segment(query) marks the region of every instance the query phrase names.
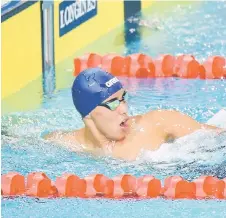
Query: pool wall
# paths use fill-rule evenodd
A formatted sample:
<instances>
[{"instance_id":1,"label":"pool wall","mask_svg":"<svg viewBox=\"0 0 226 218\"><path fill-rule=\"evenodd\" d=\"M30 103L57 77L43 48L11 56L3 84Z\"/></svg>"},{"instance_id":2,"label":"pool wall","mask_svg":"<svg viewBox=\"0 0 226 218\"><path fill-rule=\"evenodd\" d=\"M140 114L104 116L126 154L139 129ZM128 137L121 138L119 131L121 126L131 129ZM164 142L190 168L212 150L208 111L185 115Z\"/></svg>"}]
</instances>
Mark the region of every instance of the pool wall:
<instances>
[{"instance_id":1,"label":"pool wall","mask_svg":"<svg viewBox=\"0 0 226 218\"><path fill-rule=\"evenodd\" d=\"M34 82L42 76L42 60L41 31L41 23L40 2L35 2L27 7L22 9L22 7L20 12L13 10L11 16L3 15L1 24L2 32L2 113L8 110L19 110L22 104L24 108L30 107L35 107L35 105L40 105L41 98L39 96L42 91L42 85L41 80ZM26 86L27 91L23 91Z\"/></svg>"},{"instance_id":2,"label":"pool wall","mask_svg":"<svg viewBox=\"0 0 226 218\"><path fill-rule=\"evenodd\" d=\"M79 56L91 52L95 52L100 54L115 53L123 54L126 46L125 21L130 15L140 11L145 15L153 13L152 5L155 1L148 1L144 0L138 1L127 1L120 0L116 1L112 0L107 1L101 0L87 0L86 11L77 19L77 23L75 22L70 25L70 17L66 20L62 21L61 13L66 12L66 7L77 1L49 1L53 6L53 46L54 78L56 90L62 89L70 87L73 80L73 60L75 56ZM21 111L32 110L39 108L42 104L43 98L43 78L45 55L43 39L43 7L43 1L31 1L24 2L6 10L2 10L2 106L2 114ZM163 6L168 7L177 3L175 2L171 3L158 4L159 9Z\"/></svg>"}]
</instances>

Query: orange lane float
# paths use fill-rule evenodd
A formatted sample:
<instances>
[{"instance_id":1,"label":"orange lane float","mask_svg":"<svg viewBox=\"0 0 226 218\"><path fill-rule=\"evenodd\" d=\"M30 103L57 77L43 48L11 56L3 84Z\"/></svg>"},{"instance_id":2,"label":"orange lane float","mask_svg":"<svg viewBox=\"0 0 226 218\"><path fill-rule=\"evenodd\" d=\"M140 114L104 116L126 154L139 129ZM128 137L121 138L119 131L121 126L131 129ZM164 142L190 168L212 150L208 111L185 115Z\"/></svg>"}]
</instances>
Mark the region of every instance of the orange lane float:
<instances>
[{"instance_id":1,"label":"orange lane float","mask_svg":"<svg viewBox=\"0 0 226 218\"><path fill-rule=\"evenodd\" d=\"M178 176L172 176L167 178L166 177L164 185L163 194L166 198L175 199L185 198L190 199L194 199L196 196L196 187L194 182L189 182L184 180L182 177Z\"/></svg>"},{"instance_id":2,"label":"orange lane float","mask_svg":"<svg viewBox=\"0 0 226 218\"><path fill-rule=\"evenodd\" d=\"M142 54L132 54L132 55L125 57L125 70L124 75L126 75L129 77L145 78L146 77L154 78L155 76L155 66L153 61L152 58L146 55Z\"/></svg>"},{"instance_id":3,"label":"orange lane float","mask_svg":"<svg viewBox=\"0 0 226 218\"><path fill-rule=\"evenodd\" d=\"M113 180L101 174L94 174L84 178L86 185L85 196L90 197L97 197L95 196L103 197L107 197L112 196L114 188L114 185Z\"/></svg>"},{"instance_id":4,"label":"orange lane float","mask_svg":"<svg viewBox=\"0 0 226 218\"><path fill-rule=\"evenodd\" d=\"M77 176L73 174L66 173L61 176L56 178L55 186L58 191L58 196L61 197L85 197L86 183L84 179L81 179Z\"/></svg>"},{"instance_id":5,"label":"orange lane float","mask_svg":"<svg viewBox=\"0 0 226 218\"><path fill-rule=\"evenodd\" d=\"M225 194L225 188L226 182L225 184L226 178L223 180L219 180L218 178L210 176L202 176L195 180L194 181L195 185L196 183L196 197L201 199L204 198L217 198L222 199L226 197Z\"/></svg>"},{"instance_id":6,"label":"orange lane float","mask_svg":"<svg viewBox=\"0 0 226 218\"><path fill-rule=\"evenodd\" d=\"M145 54L140 53L132 54L127 56L123 56L115 54L108 54L103 56L94 53L90 53L80 57L76 57L74 60L74 70L73 75L76 76L82 71L88 68L95 67L100 67L111 73L116 76L122 76L142 78L174 77L177 77L189 79L221 79L226 78L226 58L221 56L213 56L209 57L201 63L192 55L186 54L175 56L168 54L162 54L155 58L149 56Z\"/></svg>"},{"instance_id":7,"label":"orange lane float","mask_svg":"<svg viewBox=\"0 0 226 218\"><path fill-rule=\"evenodd\" d=\"M203 73L200 68L201 66L197 60L195 60L194 56L190 55L181 55L177 57L175 67L174 73L179 77L186 78L194 79L195 78L199 78L202 73Z\"/></svg>"},{"instance_id":8,"label":"orange lane float","mask_svg":"<svg viewBox=\"0 0 226 218\"><path fill-rule=\"evenodd\" d=\"M100 67L116 76L121 76L126 75L125 66L125 61L124 57L121 56L116 54L109 54L104 56L103 55Z\"/></svg>"},{"instance_id":9,"label":"orange lane float","mask_svg":"<svg viewBox=\"0 0 226 218\"><path fill-rule=\"evenodd\" d=\"M96 67L101 66L102 61L102 57L100 55L92 53L88 54L87 54L78 58L75 58L74 61L74 70L73 75L76 76L82 71L88 68Z\"/></svg>"},{"instance_id":10,"label":"orange lane float","mask_svg":"<svg viewBox=\"0 0 226 218\"><path fill-rule=\"evenodd\" d=\"M162 191L161 185L161 181L157 179L153 176L149 175L146 175L137 179L137 185L136 192L139 197L148 198L153 198L157 197L161 195L161 189Z\"/></svg>"},{"instance_id":11,"label":"orange lane float","mask_svg":"<svg viewBox=\"0 0 226 218\"><path fill-rule=\"evenodd\" d=\"M205 77L208 79L220 79L222 77L226 77L226 58L219 56L211 56L213 57L209 57L206 61L204 61L203 65L205 69Z\"/></svg>"},{"instance_id":12,"label":"orange lane float","mask_svg":"<svg viewBox=\"0 0 226 218\"><path fill-rule=\"evenodd\" d=\"M30 173L27 177L26 192L24 193L28 196L37 197L50 197L48 196L54 197L58 195L58 191L57 189L51 180L47 177L45 173L39 172L33 172L35 173Z\"/></svg>"},{"instance_id":13,"label":"orange lane float","mask_svg":"<svg viewBox=\"0 0 226 218\"><path fill-rule=\"evenodd\" d=\"M177 199L219 199L221 200L226 199L226 178L221 179L211 176L202 176L192 181L186 181L180 176L169 176L164 181L163 187L160 180L151 175L146 175L138 178L130 174L119 175L113 178L109 178L102 174L95 174L84 177L86 178L81 178L74 174L66 173L59 177L57 177L55 182L48 178L46 174L42 172L35 172L31 173L26 177L16 172L9 172L9 173L2 175L1 184L1 192L3 197L13 197L26 196L42 198L70 197L87 198L104 198L117 199L132 198L139 199L154 198Z\"/></svg>"},{"instance_id":14,"label":"orange lane float","mask_svg":"<svg viewBox=\"0 0 226 218\"><path fill-rule=\"evenodd\" d=\"M25 193L25 180L24 176L21 175L16 172L8 172L10 173L1 176L1 191L2 195L11 196L17 195L21 195Z\"/></svg>"}]
</instances>

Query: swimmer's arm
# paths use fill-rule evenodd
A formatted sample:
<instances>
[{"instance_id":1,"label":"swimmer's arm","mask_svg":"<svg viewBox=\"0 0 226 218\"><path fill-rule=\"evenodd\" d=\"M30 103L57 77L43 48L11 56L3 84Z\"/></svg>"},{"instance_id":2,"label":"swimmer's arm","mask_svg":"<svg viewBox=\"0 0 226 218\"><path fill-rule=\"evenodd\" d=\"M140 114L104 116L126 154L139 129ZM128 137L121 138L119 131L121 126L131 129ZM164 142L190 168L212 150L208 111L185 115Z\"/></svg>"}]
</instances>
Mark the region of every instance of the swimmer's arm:
<instances>
[{"instance_id":1,"label":"swimmer's arm","mask_svg":"<svg viewBox=\"0 0 226 218\"><path fill-rule=\"evenodd\" d=\"M46 140L54 142L58 142L62 141L62 132L58 131L55 132L53 132L45 135L42 137Z\"/></svg>"},{"instance_id":2,"label":"swimmer's arm","mask_svg":"<svg viewBox=\"0 0 226 218\"><path fill-rule=\"evenodd\" d=\"M44 139L57 144L68 148L73 149L75 150L77 147L75 145L79 144L75 137L75 132L68 132L56 131L46 135L43 137Z\"/></svg>"},{"instance_id":3,"label":"swimmer's arm","mask_svg":"<svg viewBox=\"0 0 226 218\"><path fill-rule=\"evenodd\" d=\"M213 129L221 131L224 130L218 127L206 124L201 124L202 129Z\"/></svg>"},{"instance_id":4,"label":"swimmer's arm","mask_svg":"<svg viewBox=\"0 0 226 218\"><path fill-rule=\"evenodd\" d=\"M176 111L171 113L173 117L175 117L176 122L173 122L173 125L177 127L176 128L172 128L173 132L174 133L176 137L180 137L184 136L201 129L207 130L211 130L222 131L222 129L215 126L200 123L191 117L185 114Z\"/></svg>"},{"instance_id":5,"label":"swimmer's arm","mask_svg":"<svg viewBox=\"0 0 226 218\"><path fill-rule=\"evenodd\" d=\"M226 133L226 129L224 128L220 128L215 126L204 124L202 124L202 129L210 129L217 130L215 131L219 134L218 135Z\"/></svg>"},{"instance_id":6,"label":"swimmer's arm","mask_svg":"<svg viewBox=\"0 0 226 218\"><path fill-rule=\"evenodd\" d=\"M64 145L66 143L71 142L72 139L70 138L72 138L70 134L66 132L59 131L55 131L55 132L50 133L44 136L43 138L46 140L59 144Z\"/></svg>"},{"instance_id":7,"label":"swimmer's arm","mask_svg":"<svg viewBox=\"0 0 226 218\"><path fill-rule=\"evenodd\" d=\"M222 129L211 125L203 124L200 123L195 120L189 116L185 114L181 113L177 111L161 111L159 115L160 119L161 124L162 122L164 134L166 139L170 136L172 138L178 138L192 133L198 130L203 129L211 129L219 131L222 131Z\"/></svg>"}]
</instances>

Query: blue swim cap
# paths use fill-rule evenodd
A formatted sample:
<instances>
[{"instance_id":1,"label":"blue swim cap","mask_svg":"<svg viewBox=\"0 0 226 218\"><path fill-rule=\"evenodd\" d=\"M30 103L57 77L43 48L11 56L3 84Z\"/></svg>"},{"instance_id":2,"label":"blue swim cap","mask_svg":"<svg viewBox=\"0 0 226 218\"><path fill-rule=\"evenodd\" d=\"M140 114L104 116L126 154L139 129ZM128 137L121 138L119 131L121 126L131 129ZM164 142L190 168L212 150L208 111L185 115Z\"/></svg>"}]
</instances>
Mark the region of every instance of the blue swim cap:
<instances>
[{"instance_id":1,"label":"blue swim cap","mask_svg":"<svg viewBox=\"0 0 226 218\"><path fill-rule=\"evenodd\" d=\"M80 73L75 79L72 88L72 94L73 102L77 110L81 115L83 118L87 115L101 103L109 97L118 91L123 87L119 80L111 74L107 72L100 68L88 68Z\"/></svg>"}]
</instances>

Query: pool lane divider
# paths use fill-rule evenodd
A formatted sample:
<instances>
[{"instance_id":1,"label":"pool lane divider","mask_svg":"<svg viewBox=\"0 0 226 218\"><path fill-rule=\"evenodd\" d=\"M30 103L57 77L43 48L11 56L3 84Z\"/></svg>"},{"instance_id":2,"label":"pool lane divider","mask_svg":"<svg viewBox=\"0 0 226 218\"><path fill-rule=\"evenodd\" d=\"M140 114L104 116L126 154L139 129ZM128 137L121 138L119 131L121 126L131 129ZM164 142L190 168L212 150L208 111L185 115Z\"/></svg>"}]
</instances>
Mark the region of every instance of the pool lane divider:
<instances>
[{"instance_id":1,"label":"pool lane divider","mask_svg":"<svg viewBox=\"0 0 226 218\"><path fill-rule=\"evenodd\" d=\"M188 79L226 79L226 57L218 56L211 56L209 57L201 63L192 55L188 54L184 54L175 56L168 54L162 54L155 58L145 54L140 53L136 54L132 54L127 56L123 56L116 54L107 54L103 56L95 53L89 53L79 57L74 57L74 68L73 75L76 76L85 69L95 67L100 67L116 76L121 76L143 78L155 78L178 77Z\"/></svg>"},{"instance_id":2,"label":"pool lane divider","mask_svg":"<svg viewBox=\"0 0 226 218\"><path fill-rule=\"evenodd\" d=\"M26 196L40 198L66 198L70 197L85 198L97 198L120 199L125 199L129 198L138 199L156 198L173 199L215 199L226 200L226 178L222 179L208 175L204 175L192 181L188 181L179 176L170 176L165 179L163 186L160 180L151 175L145 175L138 178L132 175L127 174L119 175L113 178L109 178L102 174L94 174L81 178L74 174L66 173L61 176L56 178L56 181L52 181L44 172L33 172L27 175L26 177L16 172L10 172L1 176L1 193L3 197L17 197Z\"/></svg>"}]
</instances>

